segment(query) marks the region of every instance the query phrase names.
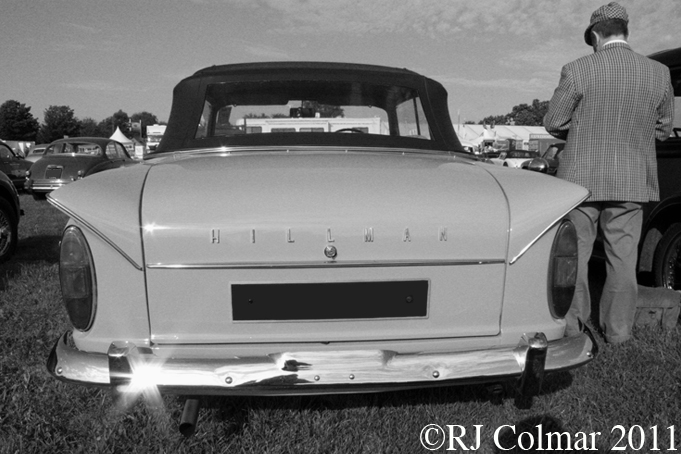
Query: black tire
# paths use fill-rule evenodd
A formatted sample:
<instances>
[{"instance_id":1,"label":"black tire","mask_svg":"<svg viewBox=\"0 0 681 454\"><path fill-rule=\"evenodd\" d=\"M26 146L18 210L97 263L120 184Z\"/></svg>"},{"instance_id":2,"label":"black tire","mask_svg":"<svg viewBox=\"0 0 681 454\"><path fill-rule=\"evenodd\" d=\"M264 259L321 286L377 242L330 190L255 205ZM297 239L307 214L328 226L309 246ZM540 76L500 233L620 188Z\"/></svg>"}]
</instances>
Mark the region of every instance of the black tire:
<instances>
[{"instance_id":1,"label":"black tire","mask_svg":"<svg viewBox=\"0 0 681 454\"><path fill-rule=\"evenodd\" d=\"M5 198L0 198L0 263L7 261L12 255L16 249L18 241L18 228L17 217L10 203Z\"/></svg>"},{"instance_id":2,"label":"black tire","mask_svg":"<svg viewBox=\"0 0 681 454\"><path fill-rule=\"evenodd\" d=\"M663 235L655 250L653 265L653 273L656 287L664 287L676 290L681 290L681 223L675 223L668 228Z\"/></svg>"}]
</instances>

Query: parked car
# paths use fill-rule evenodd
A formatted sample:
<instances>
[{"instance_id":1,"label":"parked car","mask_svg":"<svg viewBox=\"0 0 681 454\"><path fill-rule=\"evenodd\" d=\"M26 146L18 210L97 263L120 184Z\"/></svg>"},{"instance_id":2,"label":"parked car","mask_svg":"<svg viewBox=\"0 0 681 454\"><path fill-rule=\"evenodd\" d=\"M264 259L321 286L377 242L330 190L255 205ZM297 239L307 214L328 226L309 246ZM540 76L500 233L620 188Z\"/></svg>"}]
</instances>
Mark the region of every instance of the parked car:
<instances>
[{"instance_id":1,"label":"parked car","mask_svg":"<svg viewBox=\"0 0 681 454\"><path fill-rule=\"evenodd\" d=\"M557 172L558 167L561 154L565 146L565 142L551 143L541 157L546 160L548 167L547 173L550 175L555 176Z\"/></svg>"},{"instance_id":2,"label":"parked car","mask_svg":"<svg viewBox=\"0 0 681 454\"><path fill-rule=\"evenodd\" d=\"M43 157L37 161L26 175L26 189L37 199L44 198L46 194L72 182L103 171L138 163L131 158L122 144L111 139L95 137L64 138L53 142L46 147Z\"/></svg>"},{"instance_id":3,"label":"parked car","mask_svg":"<svg viewBox=\"0 0 681 454\"><path fill-rule=\"evenodd\" d=\"M561 153L564 148L564 143L555 143L550 145L540 157L537 152L534 158L529 160L522 162L520 167L523 169L527 169L545 173L552 176L556 175L559 162L559 158Z\"/></svg>"},{"instance_id":4,"label":"parked car","mask_svg":"<svg viewBox=\"0 0 681 454\"><path fill-rule=\"evenodd\" d=\"M539 158L538 152L523 150L503 150L498 157L492 158L489 160L494 164L512 168L522 168L523 164L527 164L534 159Z\"/></svg>"},{"instance_id":5,"label":"parked car","mask_svg":"<svg viewBox=\"0 0 681 454\"><path fill-rule=\"evenodd\" d=\"M26 160L15 152L11 147L4 143L0 142L0 171L9 177L15 187L20 189L24 187L26 171L32 166L32 162Z\"/></svg>"},{"instance_id":6,"label":"parked car","mask_svg":"<svg viewBox=\"0 0 681 454\"><path fill-rule=\"evenodd\" d=\"M653 54L648 57L669 66L675 98L675 113L673 134L665 141L656 143L658 175L660 191L660 202L650 203L644 206L644 216L639 259L640 281L656 286L662 286L681 291L681 125L681 47Z\"/></svg>"},{"instance_id":7,"label":"parked car","mask_svg":"<svg viewBox=\"0 0 681 454\"><path fill-rule=\"evenodd\" d=\"M589 333L564 338L564 316L572 300L576 270L576 236L574 226L564 216L589 195L584 188L561 180L484 163L463 150L452 127L445 89L436 81L404 69L355 64L286 62L213 66L182 80L175 88L171 114L161 144L141 165L96 174L50 193L47 200L70 216L61 241L60 272L63 300L73 328L57 341L46 365L54 377L67 382L111 388L129 398L148 391L186 395L277 395L376 391L477 382L495 383L518 379L521 393L532 396L545 373L579 367L594 358L595 344ZM265 115L317 122L325 116L378 120L375 131L349 127L333 132L324 128L263 128L248 121ZM187 423L196 422L197 399L187 400Z\"/></svg>"},{"instance_id":8,"label":"parked car","mask_svg":"<svg viewBox=\"0 0 681 454\"><path fill-rule=\"evenodd\" d=\"M45 150L49 144L38 144L31 146L25 158L28 161L35 162L43 157Z\"/></svg>"},{"instance_id":9,"label":"parked car","mask_svg":"<svg viewBox=\"0 0 681 454\"><path fill-rule=\"evenodd\" d=\"M12 256L16 249L18 241L18 225L21 214L20 203L16 188L14 184L6 174L0 172L0 263L4 263Z\"/></svg>"}]
</instances>

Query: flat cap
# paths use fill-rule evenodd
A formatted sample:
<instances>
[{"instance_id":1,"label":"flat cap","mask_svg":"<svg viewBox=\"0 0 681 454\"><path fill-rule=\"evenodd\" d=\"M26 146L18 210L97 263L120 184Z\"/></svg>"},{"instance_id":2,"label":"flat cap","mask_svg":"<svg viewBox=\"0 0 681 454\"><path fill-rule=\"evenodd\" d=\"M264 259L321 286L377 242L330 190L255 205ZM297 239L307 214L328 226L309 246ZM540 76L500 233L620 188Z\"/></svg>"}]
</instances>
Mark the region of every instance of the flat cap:
<instances>
[{"instance_id":1,"label":"flat cap","mask_svg":"<svg viewBox=\"0 0 681 454\"><path fill-rule=\"evenodd\" d=\"M591 31L594 25L602 21L612 19L620 19L628 24L628 15L625 8L620 5L616 2L611 2L606 5L603 5L593 12L589 25L585 32L584 38L587 45L591 46Z\"/></svg>"}]
</instances>

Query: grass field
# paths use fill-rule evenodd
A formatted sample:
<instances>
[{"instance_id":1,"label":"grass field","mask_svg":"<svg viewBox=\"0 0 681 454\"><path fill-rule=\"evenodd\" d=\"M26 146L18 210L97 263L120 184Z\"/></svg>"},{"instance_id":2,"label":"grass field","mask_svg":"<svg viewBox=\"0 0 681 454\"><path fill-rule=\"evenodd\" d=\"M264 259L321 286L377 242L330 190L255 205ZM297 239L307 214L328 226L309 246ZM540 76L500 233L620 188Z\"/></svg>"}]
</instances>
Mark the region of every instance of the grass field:
<instances>
[{"instance_id":1,"label":"grass field","mask_svg":"<svg viewBox=\"0 0 681 454\"><path fill-rule=\"evenodd\" d=\"M582 368L549 376L542 392L528 409L509 394L498 399L483 386L452 387L376 394L278 398L222 398L204 399L195 436L185 439L177 430L183 402L173 397L165 397L161 406L150 406L141 401L128 410L119 408L108 391L63 384L48 375L44 363L54 342L69 326L61 305L58 278L58 243L66 218L48 204L22 194L21 201L26 214L21 220L18 254L0 270L0 453L99 453L249 452L256 453L426 453L419 436L426 425L434 423L458 436L462 425L468 432L461 439L471 452L539 452L539 430L561 434L562 449L558 450L558 437L542 439L544 452L610 452L612 448L623 447L622 452L669 452L681 451L681 330L637 329L634 340L621 346L608 346L599 341L600 354L593 362ZM455 439L445 442L438 452L465 452ZM436 432L430 431L431 441L436 441Z\"/></svg>"}]
</instances>

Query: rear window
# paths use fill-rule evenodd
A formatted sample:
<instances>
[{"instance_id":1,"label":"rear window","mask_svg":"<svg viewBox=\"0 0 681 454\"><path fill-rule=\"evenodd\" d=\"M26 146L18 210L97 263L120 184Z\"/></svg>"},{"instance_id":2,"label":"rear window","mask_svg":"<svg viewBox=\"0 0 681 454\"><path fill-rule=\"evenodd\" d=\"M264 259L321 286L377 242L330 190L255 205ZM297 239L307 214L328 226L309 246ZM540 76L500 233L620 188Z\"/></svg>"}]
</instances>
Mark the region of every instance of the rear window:
<instances>
[{"instance_id":1,"label":"rear window","mask_svg":"<svg viewBox=\"0 0 681 454\"><path fill-rule=\"evenodd\" d=\"M365 134L377 136L409 137L430 140L431 135L418 92L412 88L356 82L295 80L291 81L265 81L212 84L208 86L201 116L197 121L196 139L212 137L224 137L257 134Z\"/></svg>"},{"instance_id":2,"label":"rear window","mask_svg":"<svg viewBox=\"0 0 681 454\"><path fill-rule=\"evenodd\" d=\"M89 155L93 156L100 155L102 151L100 146L93 143L82 142L78 143L63 143L53 144L47 147L44 154L68 154Z\"/></svg>"}]
</instances>

